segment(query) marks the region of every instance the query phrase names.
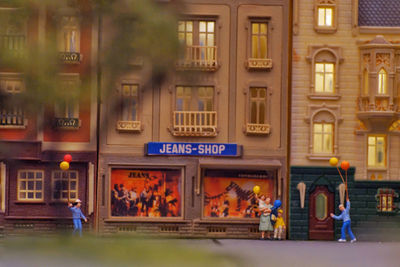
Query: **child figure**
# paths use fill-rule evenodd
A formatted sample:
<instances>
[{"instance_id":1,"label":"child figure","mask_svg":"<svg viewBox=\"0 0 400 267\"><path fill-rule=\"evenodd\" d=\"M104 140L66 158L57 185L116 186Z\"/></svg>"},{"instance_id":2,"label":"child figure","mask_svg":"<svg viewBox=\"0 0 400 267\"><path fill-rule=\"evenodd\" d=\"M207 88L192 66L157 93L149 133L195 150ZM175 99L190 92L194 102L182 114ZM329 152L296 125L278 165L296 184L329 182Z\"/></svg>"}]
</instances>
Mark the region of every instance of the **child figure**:
<instances>
[{"instance_id":1,"label":"child figure","mask_svg":"<svg viewBox=\"0 0 400 267\"><path fill-rule=\"evenodd\" d=\"M259 199L256 195L256 197L258 201L259 210L261 214L260 217L259 231L261 232L261 239L265 239L265 232L267 232L267 239L270 239L270 232L273 231L273 227L271 221L270 215L272 206L270 203L270 198L266 198L263 194Z\"/></svg>"},{"instance_id":2,"label":"child figure","mask_svg":"<svg viewBox=\"0 0 400 267\"><path fill-rule=\"evenodd\" d=\"M281 240L282 234L285 228L286 228L282 215L283 215L283 211L282 209L278 209L278 215L276 219L274 233L274 239L276 239Z\"/></svg>"},{"instance_id":3,"label":"child figure","mask_svg":"<svg viewBox=\"0 0 400 267\"><path fill-rule=\"evenodd\" d=\"M83 218L86 223L87 221L87 219L83 214L80 208L81 206L81 200L77 199L76 200L73 204L69 203L68 202L68 206L72 213L73 220L74 226L73 235L75 235L76 231L79 231L79 236L82 237L82 227L81 218Z\"/></svg>"},{"instance_id":4,"label":"child figure","mask_svg":"<svg viewBox=\"0 0 400 267\"><path fill-rule=\"evenodd\" d=\"M338 242L346 242L346 229L351 239L351 243L355 242L356 240L355 236L354 235L351 230L351 226L350 213L349 214L350 208L350 202L348 196L347 199L346 208L341 204L339 205L339 209L340 209L342 213L338 216L337 216L332 213L330 214L333 219L339 220L343 220L343 225L341 229L341 236Z\"/></svg>"}]
</instances>

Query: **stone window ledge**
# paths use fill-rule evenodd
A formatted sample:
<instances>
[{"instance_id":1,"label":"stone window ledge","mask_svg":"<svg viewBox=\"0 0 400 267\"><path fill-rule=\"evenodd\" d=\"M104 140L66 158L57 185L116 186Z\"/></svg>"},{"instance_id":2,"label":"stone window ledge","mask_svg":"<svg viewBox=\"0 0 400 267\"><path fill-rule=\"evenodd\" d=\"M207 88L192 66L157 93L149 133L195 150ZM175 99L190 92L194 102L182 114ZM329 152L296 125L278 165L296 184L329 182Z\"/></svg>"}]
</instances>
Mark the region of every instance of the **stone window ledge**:
<instances>
[{"instance_id":1,"label":"stone window ledge","mask_svg":"<svg viewBox=\"0 0 400 267\"><path fill-rule=\"evenodd\" d=\"M307 154L307 158L310 160L319 161L328 161L330 158L335 157L339 159L340 159L340 157L339 155L331 154L327 155L329 154Z\"/></svg>"},{"instance_id":2,"label":"stone window ledge","mask_svg":"<svg viewBox=\"0 0 400 267\"><path fill-rule=\"evenodd\" d=\"M315 93L313 94L308 94L308 98L314 100L339 100L341 97L341 95L337 94L321 94Z\"/></svg>"}]
</instances>

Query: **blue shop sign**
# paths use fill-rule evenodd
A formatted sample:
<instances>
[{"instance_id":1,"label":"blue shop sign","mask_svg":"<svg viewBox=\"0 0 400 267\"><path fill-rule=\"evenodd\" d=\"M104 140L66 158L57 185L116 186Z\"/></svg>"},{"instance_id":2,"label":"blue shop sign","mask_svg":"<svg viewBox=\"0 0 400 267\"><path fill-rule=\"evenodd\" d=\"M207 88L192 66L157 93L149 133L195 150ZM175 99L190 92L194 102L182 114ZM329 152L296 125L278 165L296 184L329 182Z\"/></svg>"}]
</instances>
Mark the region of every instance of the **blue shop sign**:
<instances>
[{"instance_id":1,"label":"blue shop sign","mask_svg":"<svg viewBox=\"0 0 400 267\"><path fill-rule=\"evenodd\" d=\"M241 147L236 144L214 143L181 143L159 142L150 142L146 144L146 155L173 155L196 156L211 156L234 157L239 157L241 154Z\"/></svg>"}]
</instances>

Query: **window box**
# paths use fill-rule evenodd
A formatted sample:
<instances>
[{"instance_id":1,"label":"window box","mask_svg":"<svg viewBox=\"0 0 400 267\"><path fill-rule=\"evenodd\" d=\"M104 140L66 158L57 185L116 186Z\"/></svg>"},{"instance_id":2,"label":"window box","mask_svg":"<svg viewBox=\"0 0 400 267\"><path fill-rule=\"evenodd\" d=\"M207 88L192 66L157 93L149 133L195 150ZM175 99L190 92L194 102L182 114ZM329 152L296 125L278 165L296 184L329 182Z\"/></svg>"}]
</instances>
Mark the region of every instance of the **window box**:
<instances>
[{"instance_id":1,"label":"window box","mask_svg":"<svg viewBox=\"0 0 400 267\"><path fill-rule=\"evenodd\" d=\"M118 131L135 132L139 132L142 130L141 127L141 122L139 121L123 121L119 120L121 121L117 121L117 129Z\"/></svg>"},{"instance_id":2,"label":"window box","mask_svg":"<svg viewBox=\"0 0 400 267\"><path fill-rule=\"evenodd\" d=\"M54 121L54 127L58 129L63 129L72 130L79 129L81 125L81 120L80 120L77 118L55 118Z\"/></svg>"},{"instance_id":3,"label":"window box","mask_svg":"<svg viewBox=\"0 0 400 267\"><path fill-rule=\"evenodd\" d=\"M59 57L61 61L67 64L80 64L80 61L81 63L83 57L80 53L76 52L59 52Z\"/></svg>"},{"instance_id":4,"label":"window box","mask_svg":"<svg viewBox=\"0 0 400 267\"><path fill-rule=\"evenodd\" d=\"M252 70L268 70L272 68L272 59L267 59L269 58L264 59L256 58L249 58L246 64L247 69Z\"/></svg>"},{"instance_id":5,"label":"window box","mask_svg":"<svg viewBox=\"0 0 400 267\"><path fill-rule=\"evenodd\" d=\"M247 123L246 126L246 133L249 134L262 135L266 135L270 134L270 125L268 124L261 124Z\"/></svg>"}]
</instances>

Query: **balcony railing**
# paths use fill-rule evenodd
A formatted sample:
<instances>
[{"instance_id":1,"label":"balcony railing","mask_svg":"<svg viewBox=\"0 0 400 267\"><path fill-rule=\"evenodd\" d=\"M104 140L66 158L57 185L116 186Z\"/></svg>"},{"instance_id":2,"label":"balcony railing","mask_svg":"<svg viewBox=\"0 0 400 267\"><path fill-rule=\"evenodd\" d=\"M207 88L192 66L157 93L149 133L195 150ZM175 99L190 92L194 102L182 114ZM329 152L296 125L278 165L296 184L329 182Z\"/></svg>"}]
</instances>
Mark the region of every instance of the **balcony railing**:
<instances>
[{"instance_id":1,"label":"balcony railing","mask_svg":"<svg viewBox=\"0 0 400 267\"><path fill-rule=\"evenodd\" d=\"M173 136L217 136L217 112L213 111L175 111L173 114L174 118L173 127Z\"/></svg>"},{"instance_id":2,"label":"balcony railing","mask_svg":"<svg viewBox=\"0 0 400 267\"><path fill-rule=\"evenodd\" d=\"M18 126L22 127L25 126L25 121L24 112L22 108L20 107L14 106L16 107L6 108L1 108L0 106L0 126Z\"/></svg>"},{"instance_id":3,"label":"balcony railing","mask_svg":"<svg viewBox=\"0 0 400 267\"><path fill-rule=\"evenodd\" d=\"M141 122L139 121L123 121L119 120L121 121L117 121L117 130L122 131L141 131Z\"/></svg>"},{"instance_id":4,"label":"balcony railing","mask_svg":"<svg viewBox=\"0 0 400 267\"><path fill-rule=\"evenodd\" d=\"M0 49L4 52L10 52L12 55L17 56L21 56L25 47L26 43L26 39L25 35L0 35Z\"/></svg>"},{"instance_id":5,"label":"balcony railing","mask_svg":"<svg viewBox=\"0 0 400 267\"><path fill-rule=\"evenodd\" d=\"M218 68L217 59L217 46L186 46L185 51L183 58L178 60L177 65L177 69L196 69L208 71L214 71Z\"/></svg>"},{"instance_id":6,"label":"balcony railing","mask_svg":"<svg viewBox=\"0 0 400 267\"><path fill-rule=\"evenodd\" d=\"M78 64L80 63L82 59L82 55L78 52L59 52L59 57L61 61L67 64Z\"/></svg>"},{"instance_id":7,"label":"balcony railing","mask_svg":"<svg viewBox=\"0 0 400 267\"><path fill-rule=\"evenodd\" d=\"M358 108L360 112L396 112L398 111L398 107L396 103L396 99L393 99L393 103L390 103L390 96L375 96L375 102L370 102L370 98L367 96L363 96L365 97L359 97L358 100Z\"/></svg>"},{"instance_id":8,"label":"balcony railing","mask_svg":"<svg viewBox=\"0 0 400 267\"><path fill-rule=\"evenodd\" d=\"M272 59L270 59L264 58L266 59L258 58L249 58L247 61L247 65L245 66L249 69L256 70L267 70L272 68Z\"/></svg>"}]
</instances>

